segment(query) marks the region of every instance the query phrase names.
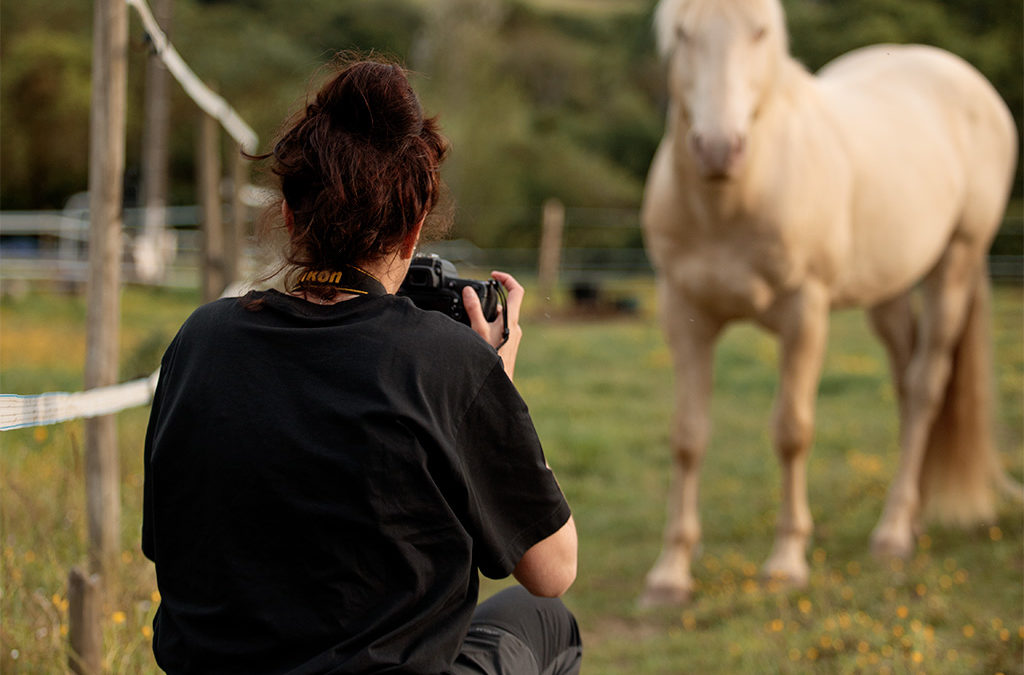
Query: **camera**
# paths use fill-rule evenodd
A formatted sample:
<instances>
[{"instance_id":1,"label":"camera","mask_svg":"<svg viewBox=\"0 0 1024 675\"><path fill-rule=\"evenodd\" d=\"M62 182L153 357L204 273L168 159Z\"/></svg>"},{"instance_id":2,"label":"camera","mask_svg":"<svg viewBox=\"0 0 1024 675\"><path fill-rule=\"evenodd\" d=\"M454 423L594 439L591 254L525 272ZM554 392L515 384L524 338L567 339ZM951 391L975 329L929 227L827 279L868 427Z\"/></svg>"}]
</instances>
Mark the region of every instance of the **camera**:
<instances>
[{"instance_id":1,"label":"camera","mask_svg":"<svg viewBox=\"0 0 1024 675\"><path fill-rule=\"evenodd\" d=\"M468 286L473 289L480 299L484 316L489 323L496 318L502 291L500 284L493 279L482 281L459 278L454 264L436 255L416 255L412 260L407 274L397 294L410 298L415 305L421 309L439 311L467 325L471 322L465 310L462 299L462 289Z\"/></svg>"}]
</instances>

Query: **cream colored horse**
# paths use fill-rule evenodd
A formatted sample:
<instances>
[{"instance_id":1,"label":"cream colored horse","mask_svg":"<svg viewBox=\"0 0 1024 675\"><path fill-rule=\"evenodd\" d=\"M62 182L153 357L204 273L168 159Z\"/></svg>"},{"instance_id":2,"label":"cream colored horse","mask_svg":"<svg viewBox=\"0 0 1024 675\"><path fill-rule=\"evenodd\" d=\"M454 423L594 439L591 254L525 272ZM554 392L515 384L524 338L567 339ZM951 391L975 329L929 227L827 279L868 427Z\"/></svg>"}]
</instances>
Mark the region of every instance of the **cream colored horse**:
<instances>
[{"instance_id":1,"label":"cream colored horse","mask_svg":"<svg viewBox=\"0 0 1024 675\"><path fill-rule=\"evenodd\" d=\"M867 307L871 323L887 348L899 400L901 459L872 543L878 554L910 555L924 507L944 519L965 524L993 517L995 484L1009 485L988 436L989 377L987 249L1001 221L1016 164L1016 132L1011 115L993 88L972 67L951 54L925 46L878 45L846 54L813 76L789 56L784 14L779 0L662 0L655 14L659 48L667 62L670 99L666 132L650 168L642 213L647 248L657 271L660 313L674 360L677 398L672 438L673 476L663 550L647 579L645 602L683 602L692 593L691 558L702 534L698 514L698 475L708 441L713 345L725 324L748 319L779 335L780 375L774 417L774 444L783 472L782 498L774 545L763 572L802 584L807 578L806 546L813 527L806 492L806 469L830 309L853 306ZM921 290L916 313L909 296L914 286Z\"/></svg>"}]
</instances>

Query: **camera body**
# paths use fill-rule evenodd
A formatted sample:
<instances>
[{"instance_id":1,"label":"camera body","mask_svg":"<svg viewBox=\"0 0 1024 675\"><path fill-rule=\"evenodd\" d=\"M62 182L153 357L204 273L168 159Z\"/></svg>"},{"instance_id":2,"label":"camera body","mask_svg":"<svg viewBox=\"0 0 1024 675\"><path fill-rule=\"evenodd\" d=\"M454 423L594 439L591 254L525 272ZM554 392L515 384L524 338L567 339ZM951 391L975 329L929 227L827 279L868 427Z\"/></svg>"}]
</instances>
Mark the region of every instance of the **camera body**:
<instances>
[{"instance_id":1,"label":"camera body","mask_svg":"<svg viewBox=\"0 0 1024 675\"><path fill-rule=\"evenodd\" d=\"M399 296L409 297L416 306L422 309L442 312L456 320L468 325L470 321L463 304L462 291L467 286L473 289L480 299L484 316L487 321L493 321L497 315L500 289L498 282L492 279L484 281L459 278L454 264L434 254L415 256L411 262L408 272L398 292Z\"/></svg>"}]
</instances>

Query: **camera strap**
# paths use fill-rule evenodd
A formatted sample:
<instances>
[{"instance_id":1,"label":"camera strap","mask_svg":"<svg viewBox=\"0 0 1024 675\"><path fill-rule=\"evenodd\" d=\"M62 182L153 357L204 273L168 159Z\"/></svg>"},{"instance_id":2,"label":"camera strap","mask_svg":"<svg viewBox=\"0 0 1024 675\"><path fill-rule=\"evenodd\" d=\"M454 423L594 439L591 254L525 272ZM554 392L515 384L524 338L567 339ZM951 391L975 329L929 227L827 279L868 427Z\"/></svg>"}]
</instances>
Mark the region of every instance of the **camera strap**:
<instances>
[{"instance_id":1,"label":"camera strap","mask_svg":"<svg viewBox=\"0 0 1024 675\"><path fill-rule=\"evenodd\" d=\"M382 296L387 294L385 287L377 278L368 272L354 265L346 265L342 270L307 270L300 275L296 283L296 291L309 287L330 287L340 292L368 296ZM496 284L499 301L502 306L503 331L501 343L497 347L503 346L509 337L508 321L506 303L506 294L501 284Z\"/></svg>"},{"instance_id":2,"label":"camera strap","mask_svg":"<svg viewBox=\"0 0 1024 675\"><path fill-rule=\"evenodd\" d=\"M504 345L509 340L510 332L508 325L508 319L507 298L505 290L501 283L497 283L496 286L500 304L502 308L503 330L501 342L497 345L496 349Z\"/></svg>"},{"instance_id":3,"label":"camera strap","mask_svg":"<svg viewBox=\"0 0 1024 675\"><path fill-rule=\"evenodd\" d=\"M314 286L330 287L338 291L357 295L380 296L387 294L385 287L378 279L368 272L354 265L346 265L342 270L307 270L300 275L296 284L298 289Z\"/></svg>"}]
</instances>

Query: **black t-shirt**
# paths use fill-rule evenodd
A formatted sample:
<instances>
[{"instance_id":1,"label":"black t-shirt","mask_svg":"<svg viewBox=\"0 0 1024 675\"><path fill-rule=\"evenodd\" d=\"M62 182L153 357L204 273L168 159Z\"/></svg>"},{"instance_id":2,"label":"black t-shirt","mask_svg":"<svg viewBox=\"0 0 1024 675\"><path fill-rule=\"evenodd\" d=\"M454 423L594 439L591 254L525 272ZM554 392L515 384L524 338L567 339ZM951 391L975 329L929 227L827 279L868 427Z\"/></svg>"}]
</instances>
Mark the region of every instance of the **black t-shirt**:
<instances>
[{"instance_id":1,"label":"black t-shirt","mask_svg":"<svg viewBox=\"0 0 1024 675\"><path fill-rule=\"evenodd\" d=\"M503 371L499 356L467 327L391 295L362 297L323 307L269 290L246 298L263 302L256 312L237 299L223 299L200 308L186 321L164 356L146 440L143 551L155 562L161 601L155 620L154 651L159 665L169 672L237 673L444 673L457 655L477 600L478 570L491 578L507 577L529 547L562 527L570 511L546 463L526 406Z\"/></svg>"}]
</instances>

